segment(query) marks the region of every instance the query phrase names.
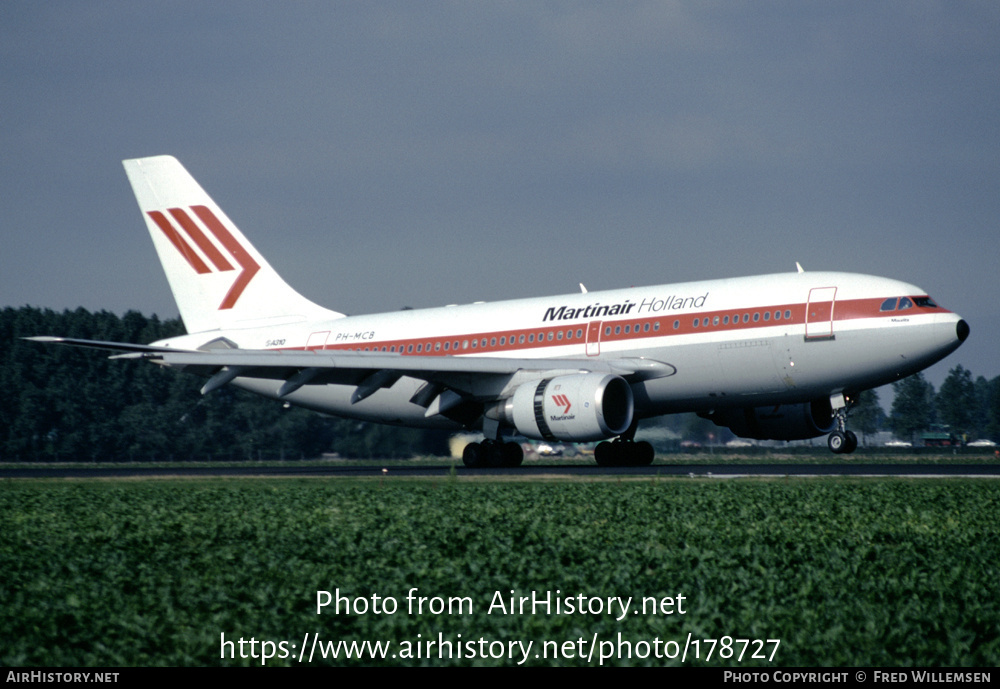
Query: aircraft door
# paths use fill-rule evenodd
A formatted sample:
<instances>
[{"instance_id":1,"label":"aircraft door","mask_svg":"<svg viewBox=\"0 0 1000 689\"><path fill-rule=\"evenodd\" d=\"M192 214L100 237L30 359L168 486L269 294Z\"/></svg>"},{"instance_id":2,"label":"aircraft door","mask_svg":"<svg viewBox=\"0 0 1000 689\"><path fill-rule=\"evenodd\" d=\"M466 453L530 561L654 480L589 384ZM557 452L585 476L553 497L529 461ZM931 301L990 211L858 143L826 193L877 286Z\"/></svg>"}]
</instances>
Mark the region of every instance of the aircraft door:
<instances>
[{"instance_id":1,"label":"aircraft door","mask_svg":"<svg viewBox=\"0 0 1000 689\"><path fill-rule=\"evenodd\" d=\"M314 332L309 335L306 346L306 349L311 351L316 350L321 350L324 348L331 331L321 331L319 332Z\"/></svg>"},{"instance_id":2,"label":"aircraft door","mask_svg":"<svg viewBox=\"0 0 1000 689\"><path fill-rule=\"evenodd\" d=\"M806 307L805 330L805 341L834 339L833 324L836 287L818 287L810 290Z\"/></svg>"},{"instance_id":3,"label":"aircraft door","mask_svg":"<svg viewBox=\"0 0 1000 689\"><path fill-rule=\"evenodd\" d=\"M586 343L586 356L598 356L600 353L600 342L602 326L602 321L593 321L588 324Z\"/></svg>"}]
</instances>

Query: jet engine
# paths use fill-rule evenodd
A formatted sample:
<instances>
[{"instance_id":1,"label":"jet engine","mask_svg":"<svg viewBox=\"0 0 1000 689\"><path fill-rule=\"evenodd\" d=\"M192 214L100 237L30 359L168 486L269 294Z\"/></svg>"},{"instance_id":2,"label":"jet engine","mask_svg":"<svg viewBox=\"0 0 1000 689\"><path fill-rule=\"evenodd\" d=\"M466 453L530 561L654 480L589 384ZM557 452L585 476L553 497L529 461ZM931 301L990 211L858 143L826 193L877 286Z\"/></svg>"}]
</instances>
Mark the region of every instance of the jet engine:
<instances>
[{"instance_id":1,"label":"jet engine","mask_svg":"<svg viewBox=\"0 0 1000 689\"><path fill-rule=\"evenodd\" d=\"M631 388L623 378L611 374L582 373L554 377L523 384L515 390L514 395L502 404L501 413L505 421L515 427L524 436L535 439L580 442L600 440L620 435L628 429L633 419L634 403Z\"/></svg>"},{"instance_id":2,"label":"jet engine","mask_svg":"<svg viewBox=\"0 0 1000 689\"><path fill-rule=\"evenodd\" d=\"M836 420L829 399L821 399L806 403L768 407L725 409L702 415L719 426L728 427L736 436L764 440L796 440L812 438L829 433L836 428Z\"/></svg>"}]
</instances>

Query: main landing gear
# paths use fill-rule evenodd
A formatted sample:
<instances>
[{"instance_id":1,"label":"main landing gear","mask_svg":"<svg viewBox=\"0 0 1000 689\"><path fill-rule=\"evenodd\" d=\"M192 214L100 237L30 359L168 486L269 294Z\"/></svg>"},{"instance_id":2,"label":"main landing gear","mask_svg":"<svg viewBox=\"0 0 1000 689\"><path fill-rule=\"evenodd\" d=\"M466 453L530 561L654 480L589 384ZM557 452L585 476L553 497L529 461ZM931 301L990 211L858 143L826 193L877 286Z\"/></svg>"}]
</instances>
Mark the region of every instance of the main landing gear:
<instances>
[{"instance_id":1,"label":"main landing gear","mask_svg":"<svg viewBox=\"0 0 1000 689\"><path fill-rule=\"evenodd\" d=\"M655 450L650 443L643 441L636 442L634 438L637 430L637 423L634 419L629 428L618 438L612 441L603 441L596 446L594 452L595 460L599 466L605 467L620 466L650 466L655 458Z\"/></svg>"},{"instance_id":2,"label":"main landing gear","mask_svg":"<svg viewBox=\"0 0 1000 689\"><path fill-rule=\"evenodd\" d=\"M518 443L487 439L480 443L474 442L466 446L463 452L463 464L467 467L473 468L488 467L516 467L521 465L523 460L523 450Z\"/></svg>"},{"instance_id":3,"label":"main landing gear","mask_svg":"<svg viewBox=\"0 0 1000 689\"><path fill-rule=\"evenodd\" d=\"M650 466L655 458L655 450L649 442L629 440L620 438L613 441L605 441L600 443L595 447L594 456L598 465L603 467L618 466Z\"/></svg>"},{"instance_id":4,"label":"main landing gear","mask_svg":"<svg viewBox=\"0 0 1000 689\"><path fill-rule=\"evenodd\" d=\"M497 467L517 467L521 465L523 460L523 450L518 443L504 441L501 436L501 429L498 420L487 415L483 420L483 431L485 438L482 442L472 442L463 449L463 464L468 468Z\"/></svg>"},{"instance_id":5,"label":"main landing gear","mask_svg":"<svg viewBox=\"0 0 1000 689\"><path fill-rule=\"evenodd\" d=\"M858 439L855 433L846 429L847 407L847 401L843 394L831 396L831 403L834 409L834 414L837 424L837 429L828 435L828 447L834 454L849 454L854 452L858 445Z\"/></svg>"}]
</instances>

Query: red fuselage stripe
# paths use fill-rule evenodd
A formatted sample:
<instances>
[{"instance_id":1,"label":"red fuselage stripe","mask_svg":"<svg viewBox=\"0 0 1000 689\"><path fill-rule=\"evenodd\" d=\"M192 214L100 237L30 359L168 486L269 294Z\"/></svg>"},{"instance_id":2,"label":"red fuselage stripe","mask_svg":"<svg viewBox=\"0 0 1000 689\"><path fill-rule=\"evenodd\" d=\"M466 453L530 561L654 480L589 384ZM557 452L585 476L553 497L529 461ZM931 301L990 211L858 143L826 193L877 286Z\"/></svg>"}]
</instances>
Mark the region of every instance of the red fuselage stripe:
<instances>
[{"instance_id":1,"label":"red fuselage stripe","mask_svg":"<svg viewBox=\"0 0 1000 689\"><path fill-rule=\"evenodd\" d=\"M310 351L336 350L381 351L425 356L504 352L571 345L582 345L587 342L588 328L593 322L562 325L549 324L543 327L463 334L444 337L429 337L374 341L361 345L356 343L330 344L321 347L309 346ZM680 315L603 321L600 328L600 343L609 343L660 337L720 332L747 331L774 326L802 326L806 321L806 304L800 303L745 309L732 309ZM930 313L949 313L946 309L938 307L915 307L899 311L879 311L885 297L834 302L833 322ZM830 323L830 310L828 301L823 309L814 308L809 317L809 323Z\"/></svg>"}]
</instances>

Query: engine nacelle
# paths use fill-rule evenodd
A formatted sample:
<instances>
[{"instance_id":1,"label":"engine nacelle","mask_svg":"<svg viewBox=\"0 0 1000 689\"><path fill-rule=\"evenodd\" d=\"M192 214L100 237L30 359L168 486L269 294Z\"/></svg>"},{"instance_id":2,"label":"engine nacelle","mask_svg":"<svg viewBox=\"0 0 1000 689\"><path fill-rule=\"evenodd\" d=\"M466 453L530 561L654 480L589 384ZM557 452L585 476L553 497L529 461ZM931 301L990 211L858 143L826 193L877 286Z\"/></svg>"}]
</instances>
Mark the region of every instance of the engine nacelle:
<instances>
[{"instance_id":1,"label":"engine nacelle","mask_svg":"<svg viewBox=\"0 0 1000 689\"><path fill-rule=\"evenodd\" d=\"M736 436L764 440L796 440L812 438L829 433L836 428L836 420L829 399L820 399L812 402L790 405L720 410L704 416L719 426L728 427Z\"/></svg>"},{"instance_id":2,"label":"engine nacelle","mask_svg":"<svg viewBox=\"0 0 1000 689\"><path fill-rule=\"evenodd\" d=\"M533 439L584 442L600 440L619 435L628 429L633 419L634 403L630 386L623 378L610 374L583 373L555 377L521 385L502 407L503 420L515 427L520 434Z\"/></svg>"}]
</instances>

